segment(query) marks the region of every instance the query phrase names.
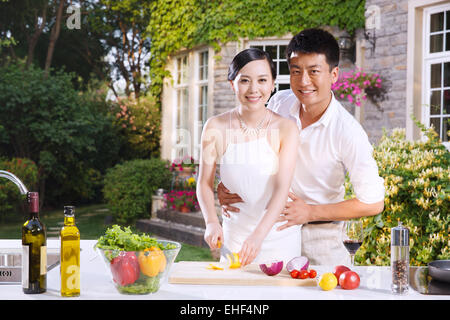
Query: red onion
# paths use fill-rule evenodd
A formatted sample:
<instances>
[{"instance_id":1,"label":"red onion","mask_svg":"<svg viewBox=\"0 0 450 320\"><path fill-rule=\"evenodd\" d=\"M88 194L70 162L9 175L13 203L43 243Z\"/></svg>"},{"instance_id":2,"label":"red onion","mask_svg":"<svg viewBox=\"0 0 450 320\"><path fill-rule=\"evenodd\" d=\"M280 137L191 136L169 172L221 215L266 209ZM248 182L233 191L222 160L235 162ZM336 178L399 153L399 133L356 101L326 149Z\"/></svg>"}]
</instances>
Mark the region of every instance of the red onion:
<instances>
[{"instance_id":1,"label":"red onion","mask_svg":"<svg viewBox=\"0 0 450 320\"><path fill-rule=\"evenodd\" d=\"M266 264L260 264L259 266L262 271L267 275L272 276L277 274L280 273L283 268L283 261L277 261L272 263Z\"/></svg>"},{"instance_id":2,"label":"red onion","mask_svg":"<svg viewBox=\"0 0 450 320\"><path fill-rule=\"evenodd\" d=\"M307 270L309 265L309 261L307 257L301 256L291 259L288 263L287 262L286 268L289 273L293 271L294 270L299 270L297 271L303 270Z\"/></svg>"}]
</instances>

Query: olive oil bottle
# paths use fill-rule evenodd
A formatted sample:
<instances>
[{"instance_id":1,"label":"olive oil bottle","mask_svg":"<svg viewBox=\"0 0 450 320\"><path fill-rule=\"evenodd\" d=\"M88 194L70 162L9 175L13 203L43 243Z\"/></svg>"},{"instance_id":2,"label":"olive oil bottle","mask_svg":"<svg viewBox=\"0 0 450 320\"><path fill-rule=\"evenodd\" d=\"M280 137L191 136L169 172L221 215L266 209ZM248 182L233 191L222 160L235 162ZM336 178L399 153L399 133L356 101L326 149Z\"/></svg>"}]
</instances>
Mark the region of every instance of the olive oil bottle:
<instances>
[{"instance_id":1,"label":"olive oil bottle","mask_svg":"<svg viewBox=\"0 0 450 320\"><path fill-rule=\"evenodd\" d=\"M61 295L65 297L72 297L80 295L80 233L75 224L75 207L71 206L64 206L64 225L60 232L61 245L60 260L61 290Z\"/></svg>"},{"instance_id":2,"label":"olive oil bottle","mask_svg":"<svg viewBox=\"0 0 450 320\"><path fill-rule=\"evenodd\" d=\"M29 206L30 218L26 221L22 227L22 284L23 292L27 294L34 294L46 292L47 280L47 262L46 231L44 225L39 218L39 196L38 192L28 192L27 197L27 201Z\"/></svg>"}]
</instances>

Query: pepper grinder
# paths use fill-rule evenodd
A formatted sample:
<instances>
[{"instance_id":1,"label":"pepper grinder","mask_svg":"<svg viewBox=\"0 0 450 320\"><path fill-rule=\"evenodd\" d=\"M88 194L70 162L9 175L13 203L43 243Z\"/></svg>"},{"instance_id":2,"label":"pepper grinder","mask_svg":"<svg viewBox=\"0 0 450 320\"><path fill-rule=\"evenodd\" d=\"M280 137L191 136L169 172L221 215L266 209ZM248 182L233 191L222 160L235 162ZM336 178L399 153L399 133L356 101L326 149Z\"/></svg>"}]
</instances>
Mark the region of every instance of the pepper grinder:
<instances>
[{"instance_id":1,"label":"pepper grinder","mask_svg":"<svg viewBox=\"0 0 450 320\"><path fill-rule=\"evenodd\" d=\"M400 220L398 226L391 229L391 261L392 283L391 288L393 293L398 294L404 294L408 292L409 286L409 229L403 226Z\"/></svg>"}]
</instances>

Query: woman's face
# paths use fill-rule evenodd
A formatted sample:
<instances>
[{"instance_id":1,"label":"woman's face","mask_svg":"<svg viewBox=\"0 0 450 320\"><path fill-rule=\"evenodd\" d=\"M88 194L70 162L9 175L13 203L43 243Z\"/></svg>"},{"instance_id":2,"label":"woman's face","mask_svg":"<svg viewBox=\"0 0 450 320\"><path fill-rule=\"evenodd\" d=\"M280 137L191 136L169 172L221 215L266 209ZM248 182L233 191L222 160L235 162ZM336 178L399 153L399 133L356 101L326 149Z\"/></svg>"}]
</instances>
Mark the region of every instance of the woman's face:
<instances>
[{"instance_id":1,"label":"woman's face","mask_svg":"<svg viewBox=\"0 0 450 320\"><path fill-rule=\"evenodd\" d=\"M271 92L274 88L274 81L272 77L271 70L268 62L265 60L255 60L248 63L241 69L234 80L230 81L233 89L241 105L246 106L252 109L255 109L259 107L264 107L269 98L270 98Z\"/></svg>"}]
</instances>

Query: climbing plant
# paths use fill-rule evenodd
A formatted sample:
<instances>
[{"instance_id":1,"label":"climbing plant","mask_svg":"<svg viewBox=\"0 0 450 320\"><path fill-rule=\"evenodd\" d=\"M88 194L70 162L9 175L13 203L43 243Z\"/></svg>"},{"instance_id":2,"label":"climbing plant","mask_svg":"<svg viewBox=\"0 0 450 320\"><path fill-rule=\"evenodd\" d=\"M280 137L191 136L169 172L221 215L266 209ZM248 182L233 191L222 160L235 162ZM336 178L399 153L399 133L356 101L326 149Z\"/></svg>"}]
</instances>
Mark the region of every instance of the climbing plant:
<instances>
[{"instance_id":1,"label":"climbing plant","mask_svg":"<svg viewBox=\"0 0 450 320\"><path fill-rule=\"evenodd\" d=\"M169 75L165 69L165 63L170 55L183 48L190 48L196 45L204 44L213 46L218 51L221 44L241 38L254 38L258 37L279 36L289 33L295 34L306 27L336 26L352 34L358 28L364 27L364 16L365 0L349 0L345 1L327 0L234 0L157 0L152 2L151 17L147 31L151 38L152 45L151 49L152 57L150 61L151 91L154 97L160 97L163 79Z\"/></svg>"}]
</instances>

